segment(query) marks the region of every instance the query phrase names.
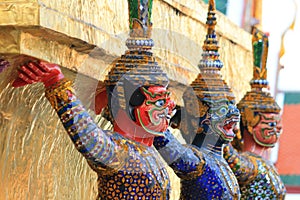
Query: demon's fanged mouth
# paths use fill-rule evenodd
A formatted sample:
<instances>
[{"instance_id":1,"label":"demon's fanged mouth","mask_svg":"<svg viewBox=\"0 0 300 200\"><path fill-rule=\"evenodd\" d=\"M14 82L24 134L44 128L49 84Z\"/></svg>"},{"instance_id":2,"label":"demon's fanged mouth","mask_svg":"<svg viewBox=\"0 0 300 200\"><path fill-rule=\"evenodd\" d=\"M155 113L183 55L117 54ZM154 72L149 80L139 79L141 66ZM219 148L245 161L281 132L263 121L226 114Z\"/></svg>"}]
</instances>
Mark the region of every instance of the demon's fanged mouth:
<instances>
[{"instance_id":1,"label":"demon's fanged mouth","mask_svg":"<svg viewBox=\"0 0 300 200\"><path fill-rule=\"evenodd\" d=\"M233 131L234 128L239 121L239 117L235 116L233 116L225 120L223 126L220 128L223 129L224 136L227 138L233 138L235 135Z\"/></svg>"},{"instance_id":2,"label":"demon's fanged mouth","mask_svg":"<svg viewBox=\"0 0 300 200\"><path fill-rule=\"evenodd\" d=\"M165 113L162 113L157 115L159 118L165 118L170 119L171 117L171 115Z\"/></svg>"},{"instance_id":3,"label":"demon's fanged mouth","mask_svg":"<svg viewBox=\"0 0 300 200\"><path fill-rule=\"evenodd\" d=\"M167 108L163 108L165 109L153 109L150 113L150 117L152 114L155 120L156 121L162 119L170 119L172 114L169 113L169 109Z\"/></svg>"}]
</instances>

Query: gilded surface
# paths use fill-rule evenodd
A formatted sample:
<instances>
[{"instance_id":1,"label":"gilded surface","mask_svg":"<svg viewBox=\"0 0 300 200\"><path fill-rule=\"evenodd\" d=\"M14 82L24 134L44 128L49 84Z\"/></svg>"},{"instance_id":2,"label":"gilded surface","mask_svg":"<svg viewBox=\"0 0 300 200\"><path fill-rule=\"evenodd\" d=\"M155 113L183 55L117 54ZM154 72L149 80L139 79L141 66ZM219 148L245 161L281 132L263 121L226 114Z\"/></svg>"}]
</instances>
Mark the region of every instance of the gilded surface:
<instances>
[{"instance_id":1,"label":"gilded surface","mask_svg":"<svg viewBox=\"0 0 300 200\"><path fill-rule=\"evenodd\" d=\"M20 31L18 37L22 39L16 43L19 51L25 54L40 58L50 62L57 63L70 69L74 69L82 73L97 79L104 80L104 76L98 76L102 72L107 72L110 67L109 65L113 59L105 60L110 56L115 57L122 54L126 48L124 42L128 35L128 7L126 1L114 1L117 3L112 3L108 0L98 2L94 1L48 1L44 0L37 3L38 10L39 15L31 21L31 24L25 23L25 19L17 18L14 14L12 18L5 18L1 25L7 25L14 21L15 28ZM196 67L200 59L201 47L204 40L205 22L206 18L202 11L208 9L203 2L195 1L183 1L179 3L174 0L165 0L161 1L155 0L153 8L154 15L152 20L154 25L152 38L155 42L154 54L162 60L162 67L167 72L170 79L184 84L192 82L198 72ZM222 73L228 84L234 89L234 93L238 101L243 93L249 89L248 83L251 78L250 73L252 61L251 54L251 35L240 29L226 18L223 14L217 13L219 21L218 25L216 29L221 36L219 41L221 46L220 53L225 66ZM72 44L77 44L74 37L91 45L96 45L105 50L98 53L97 49L74 49ZM40 26L54 31L45 31L45 29L37 27L31 27L36 25L36 20ZM23 23L29 26L33 30L29 31L23 29ZM11 4L20 4L20 1L10 1ZM101 68L100 73L90 73L100 69L96 68ZM242 68L245 74L239 74ZM32 3L36 1L24 1L24 2ZM98 57L90 56L95 53ZM10 51L4 53L16 53ZM0 52L4 52L1 47ZM238 80L232 80L233 77ZM51 40L47 39L51 36ZM9 10L6 12L13 12Z\"/></svg>"},{"instance_id":2,"label":"gilded surface","mask_svg":"<svg viewBox=\"0 0 300 200\"><path fill-rule=\"evenodd\" d=\"M38 13L39 15L38 5L36 0L1 0L0 5L0 25L20 25L24 26L29 25L38 25Z\"/></svg>"},{"instance_id":3,"label":"gilded surface","mask_svg":"<svg viewBox=\"0 0 300 200\"><path fill-rule=\"evenodd\" d=\"M221 13L217 10L216 14L216 16L218 20L218 24L216 27L216 31L221 35L227 39L232 41L243 48L250 50L251 48L251 42L249 41L250 35L242 29L241 29L235 24ZM203 10L207 10L207 4L204 3L204 1L198 0L162 0L159 2L163 2L176 9L181 13L187 16L187 17L196 21L199 23L205 24L206 16L206 12L203 12ZM198 31L196 28L194 31Z\"/></svg>"},{"instance_id":4,"label":"gilded surface","mask_svg":"<svg viewBox=\"0 0 300 200\"><path fill-rule=\"evenodd\" d=\"M9 53L13 54L16 53L20 53L20 48L19 43L20 45L20 39L19 37L20 33L21 32L13 27L1 27L0 32L0 53L2 54Z\"/></svg>"},{"instance_id":5,"label":"gilded surface","mask_svg":"<svg viewBox=\"0 0 300 200\"><path fill-rule=\"evenodd\" d=\"M41 85L29 88L13 89L8 84L15 72L12 68L0 75L0 167L1 171L0 192L0 199L67 199L94 199L97 191L96 175L89 168L81 156L77 153L54 112L44 97ZM75 70L95 79L103 80L110 67L110 62L125 51L125 40L128 35L128 10L126 1L87 1L71 0L67 1L33 0L0 0L0 54L24 54L36 57L51 62L57 63L69 69ZM205 35L206 6L196 0L184 0L180 1L170 0L154 0L152 20L154 24L152 37L155 42L154 53L173 83L174 87L170 88L178 103L181 98L181 92L176 89L183 89L175 81L185 84L193 81L198 72L196 67L200 59L201 49ZM231 23L226 17L217 13L218 20L217 33L219 33L220 57L224 64L222 75L235 94L237 102L250 89L249 82L252 77L252 67L251 36ZM171 175L172 200L179 196L179 181L171 169L166 168ZM78 97L84 101L88 101L91 97L84 92ZM81 83L85 77L81 76L77 81ZM80 89L86 92L84 84ZM14 25L14 27L4 27L8 25Z\"/></svg>"},{"instance_id":6,"label":"gilded surface","mask_svg":"<svg viewBox=\"0 0 300 200\"><path fill-rule=\"evenodd\" d=\"M34 200L49 199L72 199L76 200L89 199L95 199L97 188L97 177L95 173L91 171L85 160L82 157L74 148L61 123L48 102L44 97L44 93L40 84L29 88L29 87L14 89L9 85L6 77L10 74L10 70L8 70L0 75L0 128L1 132L0 137L0 167L1 171L0 178L0 199L5 200L28 199Z\"/></svg>"},{"instance_id":7,"label":"gilded surface","mask_svg":"<svg viewBox=\"0 0 300 200\"><path fill-rule=\"evenodd\" d=\"M65 131L59 119L51 106L44 96L44 88L39 84L29 87L14 89L8 84L12 79L11 75L14 68L10 68L0 75L0 132L0 167L1 171L0 178L0 187L3 192L0 192L0 199L7 200L23 199L26 198L31 200L52 199L73 199L77 200L88 199L95 199L97 195L97 176L88 165L85 159L77 152ZM92 92L96 91L95 86L97 85L94 80L82 75L75 75L67 70L63 70L65 75L75 81L75 87L78 91L78 95L83 101L86 106L92 101ZM167 170L171 177L172 199L176 199L179 195L179 180L171 169L167 166ZM103 120L99 120L102 128L111 128L108 124L103 122Z\"/></svg>"}]
</instances>

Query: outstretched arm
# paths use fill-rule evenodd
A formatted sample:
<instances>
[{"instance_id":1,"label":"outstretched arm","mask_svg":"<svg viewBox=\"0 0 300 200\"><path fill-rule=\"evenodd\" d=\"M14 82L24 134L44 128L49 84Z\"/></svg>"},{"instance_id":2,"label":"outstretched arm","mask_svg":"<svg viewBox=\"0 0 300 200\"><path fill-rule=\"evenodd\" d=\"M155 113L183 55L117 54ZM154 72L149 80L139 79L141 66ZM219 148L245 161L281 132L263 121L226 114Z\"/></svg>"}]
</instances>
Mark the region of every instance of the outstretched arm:
<instances>
[{"instance_id":1,"label":"outstretched arm","mask_svg":"<svg viewBox=\"0 0 300 200\"><path fill-rule=\"evenodd\" d=\"M93 121L93 120L76 97L72 85L71 81L66 80L60 69L57 65L43 62L35 63L32 62L22 66L19 72L19 78L13 82L13 86L18 87L37 82L43 82L46 88L45 95L57 113L63 125L75 146L78 151L92 164L97 165L108 165L115 156L115 147L114 143L109 136L104 133Z\"/></svg>"},{"instance_id":2,"label":"outstretched arm","mask_svg":"<svg viewBox=\"0 0 300 200\"><path fill-rule=\"evenodd\" d=\"M246 184L246 183L251 181L256 177L257 173L257 166L256 161L240 153L236 150L233 148L231 144L229 144L224 147L224 157L227 162L235 175L240 185L241 184Z\"/></svg>"},{"instance_id":3,"label":"outstretched arm","mask_svg":"<svg viewBox=\"0 0 300 200\"><path fill-rule=\"evenodd\" d=\"M202 173L202 169L205 163L205 162L202 156L198 154L195 154L193 150L189 146L185 146L180 143L173 135L168 129L164 134L164 136L155 137L153 144L160 154L171 168L172 168L178 177L185 179L189 179L199 175Z\"/></svg>"}]
</instances>

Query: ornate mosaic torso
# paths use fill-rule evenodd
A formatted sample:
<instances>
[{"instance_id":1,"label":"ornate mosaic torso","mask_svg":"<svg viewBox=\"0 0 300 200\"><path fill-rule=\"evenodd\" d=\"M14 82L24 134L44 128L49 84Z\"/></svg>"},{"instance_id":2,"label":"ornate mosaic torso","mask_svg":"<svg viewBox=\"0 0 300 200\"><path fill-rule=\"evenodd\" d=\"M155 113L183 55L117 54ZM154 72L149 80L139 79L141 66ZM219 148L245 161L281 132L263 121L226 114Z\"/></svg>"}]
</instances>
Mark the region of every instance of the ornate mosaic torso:
<instances>
[{"instance_id":1,"label":"ornate mosaic torso","mask_svg":"<svg viewBox=\"0 0 300 200\"><path fill-rule=\"evenodd\" d=\"M199 175L191 179L181 179L181 188L182 192L181 195L181 199L226 199L239 199L239 187L236 179L230 168L224 159L218 155L217 156L214 152L210 152L206 150L196 148L192 148L196 151L200 151L202 153L196 153L203 156L199 159L204 159L205 163L202 169L202 174Z\"/></svg>"},{"instance_id":2,"label":"ornate mosaic torso","mask_svg":"<svg viewBox=\"0 0 300 200\"><path fill-rule=\"evenodd\" d=\"M201 149L192 145L186 146L179 143L170 132L167 131L164 138L160 137L155 138L154 144L162 156L181 180L181 192L180 199L184 200L221 199L239 199L240 193L238 183L234 175L225 160L221 155L206 149Z\"/></svg>"},{"instance_id":3,"label":"ornate mosaic torso","mask_svg":"<svg viewBox=\"0 0 300 200\"><path fill-rule=\"evenodd\" d=\"M254 199L252 200L261 199L284 199L286 192L285 186L281 180L279 175L276 169L273 164L268 161L265 160L259 156L249 152L247 152L243 154L250 157L252 161L255 161L255 164L257 168L256 175L254 179L240 187L241 191L241 199Z\"/></svg>"},{"instance_id":4,"label":"ornate mosaic torso","mask_svg":"<svg viewBox=\"0 0 300 200\"><path fill-rule=\"evenodd\" d=\"M110 134L115 144L122 144L121 148L122 154L121 156L123 160L119 163L110 163L109 165L114 167L99 167L91 165L94 170L98 173L98 179L99 199L130 199L134 196L134 199L168 199L169 187L168 175L163 163L153 155L158 153L151 147L146 147L132 141L126 139L117 133Z\"/></svg>"},{"instance_id":5,"label":"ornate mosaic torso","mask_svg":"<svg viewBox=\"0 0 300 200\"><path fill-rule=\"evenodd\" d=\"M169 199L169 192L170 188L168 175L164 166L157 153L153 147L149 147L124 137L118 133L113 133L108 131L104 131L98 127L79 101L73 93L73 89L68 81L62 81L51 88L47 88L46 95L50 102L57 112L64 126L76 148L86 159L93 170L97 172L98 176L98 199L104 200L113 199L140 199L165 200Z\"/></svg>"}]
</instances>

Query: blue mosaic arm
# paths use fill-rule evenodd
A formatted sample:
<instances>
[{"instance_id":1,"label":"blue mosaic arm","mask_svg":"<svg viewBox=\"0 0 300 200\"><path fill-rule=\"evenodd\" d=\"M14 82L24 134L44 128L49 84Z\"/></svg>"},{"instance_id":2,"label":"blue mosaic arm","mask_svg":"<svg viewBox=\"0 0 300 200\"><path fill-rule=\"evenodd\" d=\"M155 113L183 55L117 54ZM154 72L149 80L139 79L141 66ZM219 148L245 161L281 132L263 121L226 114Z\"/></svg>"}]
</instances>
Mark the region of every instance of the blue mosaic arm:
<instances>
[{"instance_id":1,"label":"blue mosaic arm","mask_svg":"<svg viewBox=\"0 0 300 200\"><path fill-rule=\"evenodd\" d=\"M202 156L196 155L189 146L185 146L178 141L168 129L164 134L164 136L155 137L153 144L160 154L171 168L173 169L177 176L184 179L189 178L200 175L205 162Z\"/></svg>"},{"instance_id":2,"label":"blue mosaic arm","mask_svg":"<svg viewBox=\"0 0 300 200\"><path fill-rule=\"evenodd\" d=\"M231 144L229 144L224 147L224 155L223 155L225 159L229 165L237 179L239 183L239 184L243 184L247 183L251 181L256 177L258 169L257 168L257 164L255 160L250 158L250 157L240 153L236 150L233 148Z\"/></svg>"},{"instance_id":3,"label":"blue mosaic arm","mask_svg":"<svg viewBox=\"0 0 300 200\"><path fill-rule=\"evenodd\" d=\"M95 164L107 165L114 158L115 150L115 146L111 138L107 135L95 124L93 120L88 113L84 108L82 104L76 97L73 90L71 81L68 81L63 79L63 80L48 88L46 88L45 95L53 107L56 111L64 127L70 137L76 148L90 163Z\"/></svg>"}]
</instances>

